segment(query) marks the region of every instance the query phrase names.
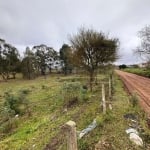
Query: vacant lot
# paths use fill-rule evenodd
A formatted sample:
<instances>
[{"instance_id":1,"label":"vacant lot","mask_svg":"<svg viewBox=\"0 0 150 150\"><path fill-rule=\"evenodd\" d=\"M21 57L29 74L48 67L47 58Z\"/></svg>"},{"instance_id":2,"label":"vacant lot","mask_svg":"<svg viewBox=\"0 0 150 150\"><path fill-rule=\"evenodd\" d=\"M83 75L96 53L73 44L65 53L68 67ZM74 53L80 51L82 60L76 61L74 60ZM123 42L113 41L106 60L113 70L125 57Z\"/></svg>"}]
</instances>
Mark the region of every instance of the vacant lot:
<instances>
[{"instance_id":1,"label":"vacant lot","mask_svg":"<svg viewBox=\"0 0 150 150\"><path fill-rule=\"evenodd\" d=\"M1 110L3 110L3 104L5 100L5 93L11 93L16 96L20 91L27 91L28 109L29 113L22 114L17 117L13 116L8 120L4 122L1 123L0 128L0 149L5 150L17 150L34 149L39 150L44 149L62 149L66 150L66 141L64 133L61 128L68 120L72 120L76 122L78 131L82 130L88 126L93 120L93 119L97 118L98 124L97 128L87 135L82 139L78 141L78 146L80 150L94 149L96 143L100 140L104 140L109 146L102 149L113 149L117 150L124 149L140 149L130 142L128 136L125 131L128 127L128 122L122 117L127 113L133 113L137 114L141 118L140 121L146 129L144 119L140 116L143 114L138 107L133 108L129 101L129 97L124 91L124 87L120 80L117 76L114 76L113 85L113 98L111 102L113 109L108 111L106 115L102 115L101 102L101 82L105 82L105 89L108 94L108 76L100 75L98 77L98 83L94 85L93 93L89 91L87 84L87 78L84 76L71 76L50 76L46 78L41 77L35 80L17 80L6 82L0 83L0 100ZM67 88L71 86L75 89L73 90L75 91L67 92ZM8 128L6 124L7 121L9 121L12 126ZM106 93L106 99L110 103L108 96Z\"/></svg>"}]
</instances>

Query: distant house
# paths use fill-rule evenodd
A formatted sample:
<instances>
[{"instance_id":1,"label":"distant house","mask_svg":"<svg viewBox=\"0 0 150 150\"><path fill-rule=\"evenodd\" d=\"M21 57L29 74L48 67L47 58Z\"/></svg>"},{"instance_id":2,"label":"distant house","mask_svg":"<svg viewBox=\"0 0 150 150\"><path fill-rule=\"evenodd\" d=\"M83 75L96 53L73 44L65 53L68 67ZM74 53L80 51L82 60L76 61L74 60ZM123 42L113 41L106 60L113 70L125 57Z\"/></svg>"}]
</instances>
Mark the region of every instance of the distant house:
<instances>
[{"instance_id":1,"label":"distant house","mask_svg":"<svg viewBox=\"0 0 150 150\"><path fill-rule=\"evenodd\" d=\"M150 62L145 62L147 63L141 63L137 65L141 68L145 68L149 66L150 66Z\"/></svg>"}]
</instances>

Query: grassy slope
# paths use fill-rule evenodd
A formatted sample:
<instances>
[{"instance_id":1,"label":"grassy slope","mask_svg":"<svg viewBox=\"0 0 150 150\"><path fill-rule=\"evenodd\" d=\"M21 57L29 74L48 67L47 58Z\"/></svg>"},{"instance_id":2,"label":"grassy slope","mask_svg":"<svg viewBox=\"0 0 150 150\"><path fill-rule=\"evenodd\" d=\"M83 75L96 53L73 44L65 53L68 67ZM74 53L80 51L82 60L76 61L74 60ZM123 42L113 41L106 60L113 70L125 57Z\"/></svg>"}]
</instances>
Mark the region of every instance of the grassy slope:
<instances>
[{"instance_id":1,"label":"grassy slope","mask_svg":"<svg viewBox=\"0 0 150 150\"><path fill-rule=\"evenodd\" d=\"M90 98L86 103L82 103L71 108L66 111L64 111L63 103L62 98L59 94L60 88L65 80L73 77L62 77L59 79L56 77L48 77L47 79L39 78L35 80L27 81L22 80L18 81L14 81L6 83L1 83L0 88L0 101L3 102L3 93L9 89L11 89L14 93L21 89L30 89L31 91L28 97L30 101L30 108L33 115L29 117L25 116L19 117L18 122L18 128L14 129L10 134L5 136L0 142L0 149L4 150L9 149L13 150L34 149L39 150L44 148L46 144L50 142L52 138L59 139L60 135L59 133L61 126L69 120L74 120L77 124L77 130L81 130L85 128L89 124L93 121L94 118L102 116L102 113L100 109L101 89L98 85L93 93L88 93ZM124 149L134 149L138 150L129 140L125 132L128 127L127 123L122 116L129 111L134 111L130 106L127 94L124 91L123 86L120 80L116 77L114 83L115 87L115 91L114 100L112 101L113 109L112 114L114 119L103 123L94 130L89 134L82 139L78 141L79 149L83 150L94 149L94 146L99 140L104 139L112 144L113 149L117 150ZM65 146L62 146L58 141L58 147L61 149L65 149ZM66 141L62 138L62 143Z\"/></svg>"},{"instance_id":2,"label":"grassy slope","mask_svg":"<svg viewBox=\"0 0 150 150\"><path fill-rule=\"evenodd\" d=\"M143 76L148 77L150 77L150 69L142 68L127 68L123 70L130 73L132 73Z\"/></svg>"}]
</instances>

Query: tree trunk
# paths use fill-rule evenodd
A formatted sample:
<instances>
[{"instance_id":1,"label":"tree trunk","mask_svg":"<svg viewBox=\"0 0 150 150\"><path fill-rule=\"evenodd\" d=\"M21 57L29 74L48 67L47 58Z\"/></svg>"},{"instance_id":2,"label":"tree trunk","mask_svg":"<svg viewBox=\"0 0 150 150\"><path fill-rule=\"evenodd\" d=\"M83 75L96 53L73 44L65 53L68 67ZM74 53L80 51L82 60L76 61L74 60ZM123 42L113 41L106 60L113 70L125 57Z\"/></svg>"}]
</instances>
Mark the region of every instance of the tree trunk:
<instances>
[{"instance_id":1,"label":"tree trunk","mask_svg":"<svg viewBox=\"0 0 150 150\"><path fill-rule=\"evenodd\" d=\"M92 70L90 73L90 89L92 93L93 87L94 75L94 71Z\"/></svg>"}]
</instances>

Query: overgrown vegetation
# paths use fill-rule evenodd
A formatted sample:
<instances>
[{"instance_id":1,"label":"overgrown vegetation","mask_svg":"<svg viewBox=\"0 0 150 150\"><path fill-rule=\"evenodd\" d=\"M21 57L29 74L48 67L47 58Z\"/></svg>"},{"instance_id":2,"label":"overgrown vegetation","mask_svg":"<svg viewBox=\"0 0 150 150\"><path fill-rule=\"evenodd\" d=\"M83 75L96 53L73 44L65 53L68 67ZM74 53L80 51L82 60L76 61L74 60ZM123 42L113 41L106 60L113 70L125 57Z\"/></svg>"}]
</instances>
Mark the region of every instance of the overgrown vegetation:
<instances>
[{"instance_id":1,"label":"overgrown vegetation","mask_svg":"<svg viewBox=\"0 0 150 150\"><path fill-rule=\"evenodd\" d=\"M149 131L146 127L146 123L143 118L141 111L137 106L133 107L129 100L128 95L124 92L123 85L120 80L116 76L114 79L114 88L112 104L113 110L107 112L106 115L103 115L100 105L101 97L101 84L94 85L94 89L92 93L90 91L88 86L86 86L86 80L75 76L61 77L51 76L46 78L48 79L40 78L29 81L22 80L12 81L8 83L2 83L3 86L0 87L0 105L2 109L6 99L4 93L8 91L8 86L14 88L9 88L12 92L9 92L8 99L12 99L14 103L19 102L19 104L15 105L16 109L11 103L13 112L12 111L10 116L9 114L7 119L2 115L4 118L1 117L0 132L0 149L6 150L11 148L12 149L43 149L50 148L57 149L66 150L66 139L64 134L61 128L68 120L72 120L76 122L78 131L85 129L96 117L98 125L93 131L83 137L82 139L78 140L78 146L80 150L94 149L95 145L99 140L108 143L110 147L116 150L125 149L133 149L140 150L134 144L130 142L128 137L125 132L128 127L128 122L125 121L123 117L126 113L137 113L140 117L140 122L146 131L146 134L142 136L145 138L149 136ZM20 104L19 97L22 97L26 101L27 99L29 111L32 115L28 115L28 112L22 107L22 100ZM99 81L107 82L109 76L100 75L98 77ZM7 112L0 111L7 116L8 112L5 110ZM108 88L106 83L106 93L108 93ZM107 95L105 99L109 100ZM19 94L23 94L24 98ZM20 114L16 116L17 113L20 112ZM109 148L105 148L104 150Z\"/></svg>"},{"instance_id":2,"label":"overgrown vegetation","mask_svg":"<svg viewBox=\"0 0 150 150\"><path fill-rule=\"evenodd\" d=\"M127 68L123 70L130 73L132 73L146 77L149 77L150 79L150 69L144 68Z\"/></svg>"}]
</instances>

